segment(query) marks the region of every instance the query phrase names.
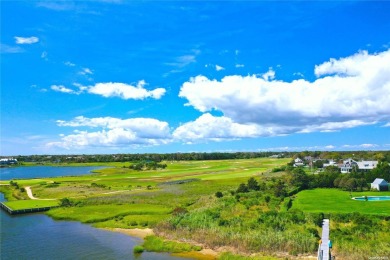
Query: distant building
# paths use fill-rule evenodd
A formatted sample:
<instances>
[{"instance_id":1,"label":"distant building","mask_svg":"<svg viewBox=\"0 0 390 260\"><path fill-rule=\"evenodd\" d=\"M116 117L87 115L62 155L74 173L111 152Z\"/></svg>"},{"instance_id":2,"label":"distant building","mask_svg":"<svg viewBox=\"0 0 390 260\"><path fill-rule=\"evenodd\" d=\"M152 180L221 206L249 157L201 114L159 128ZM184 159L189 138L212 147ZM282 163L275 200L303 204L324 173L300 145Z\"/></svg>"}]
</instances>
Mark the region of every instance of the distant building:
<instances>
[{"instance_id":1,"label":"distant building","mask_svg":"<svg viewBox=\"0 0 390 260\"><path fill-rule=\"evenodd\" d=\"M294 161L294 167L297 167L304 166L304 164L303 162L300 158L296 158Z\"/></svg>"},{"instance_id":2,"label":"distant building","mask_svg":"<svg viewBox=\"0 0 390 260\"><path fill-rule=\"evenodd\" d=\"M369 171L377 167L378 161L360 161L362 162L357 162L359 171Z\"/></svg>"},{"instance_id":3,"label":"distant building","mask_svg":"<svg viewBox=\"0 0 390 260\"><path fill-rule=\"evenodd\" d=\"M374 189L380 191L385 191L389 190L389 183L383 179L377 178L376 178L372 184L371 182L371 189Z\"/></svg>"},{"instance_id":4,"label":"distant building","mask_svg":"<svg viewBox=\"0 0 390 260\"><path fill-rule=\"evenodd\" d=\"M353 167L358 167L358 163L352 159L346 159L348 160L344 160L342 165L340 166L339 166L341 173L347 173L351 172Z\"/></svg>"},{"instance_id":5,"label":"distant building","mask_svg":"<svg viewBox=\"0 0 390 260\"><path fill-rule=\"evenodd\" d=\"M1 159L0 160L0 165L8 165L17 164L17 159L11 158L3 158Z\"/></svg>"},{"instance_id":6,"label":"distant building","mask_svg":"<svg viewBox=\"0 0 390 260\"><path fill-rule=\"evenodd\" d=\"M339 168L341 173L350 173L354 167L358 172L366 172L371 170L377 167L378 161L356 161L350 158L345 160L341 163L338 163L332 160L328 161L330 162L323 165L324 168L331 166L335 166Z\"/></svg>"}]
</instances>

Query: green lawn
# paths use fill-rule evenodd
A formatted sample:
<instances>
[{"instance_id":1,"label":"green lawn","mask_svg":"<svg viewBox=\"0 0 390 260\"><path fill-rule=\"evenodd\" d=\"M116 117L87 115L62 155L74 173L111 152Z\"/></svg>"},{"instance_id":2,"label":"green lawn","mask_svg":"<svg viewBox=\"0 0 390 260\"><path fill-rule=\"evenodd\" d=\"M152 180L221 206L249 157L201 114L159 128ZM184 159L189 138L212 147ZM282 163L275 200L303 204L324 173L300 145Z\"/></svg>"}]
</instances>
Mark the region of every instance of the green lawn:
<instances>
[{"instance_id":1,"label":"green lawn","mask_svg":"<svg viewBox=\"0 0 390 260\"><path fill-rule=\"evenodd\" d=\"M373 214L390 215L390 201L356 201L351 199L350 192L337 189L315 189L313 190L306 190L299 193L297 195L293 202L292 209L299 209L306 212L340 213L348 213L357 212L365 214ZM390 192L352 192L352 197L367 196L379 196L377 195L389 196Z\"/></svg>"},{"instance_id":2,"label":"green lawn","mask_svg":"<svg viewBox=\"0 0 390 260\"><path fill-rule=\"evenodd\" d=\"M26 209L35 208L50 207L54 206L58 206L59 202L56 200L14 200L16 201L12 201L4 202L5 206L6 205L10 208L14 210Z\"/></svg>"},{"instance_id":3,"label":"green lawn","mask_svg":"<svg viewBox=\"0 0 390 260\"><path fill-rule=\"evenodd\" d=\"M54 217L55 219L72 220L77 220L86 223L90 223L107 221L111 219L117 218L117 220L122 220L124 216L131 215L139 215L141 219L144 214L146 219L150 219L149 215L159 215L166 216L172 209L160 205L138 204L128 204L126 205L98 205L78 207L66 207L56 208L49 211L47 215ZM113 227L112 223L107 227ZM114 226L115 227L120 227L120 225Z\"/></svg>"}]
</instances>

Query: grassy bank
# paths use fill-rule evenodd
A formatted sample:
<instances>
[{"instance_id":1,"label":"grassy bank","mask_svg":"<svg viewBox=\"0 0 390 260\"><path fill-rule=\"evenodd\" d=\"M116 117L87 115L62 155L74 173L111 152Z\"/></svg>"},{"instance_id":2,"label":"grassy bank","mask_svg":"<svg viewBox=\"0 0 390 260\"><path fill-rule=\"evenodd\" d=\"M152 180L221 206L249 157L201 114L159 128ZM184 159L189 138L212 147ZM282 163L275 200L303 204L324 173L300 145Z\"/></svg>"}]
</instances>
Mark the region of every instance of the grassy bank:
<instances>
[{"instance_id":1,"label":"grassy bank","mask_svg":"<svg viewBox=\"0 0 390 260\"><path fill-rule=\"evenodd\" d=\"M54 207L59 205L59 202L57 201L41 200L19 200L15 201L11 201L3 203L13 210L30 209L48 207Z\"/></svg>"},{"instance_id":2,"label":"grassy bank","mask_svg":"<svg viewBox=\"0 0 390 260\"><path fill-rule=\"evenodd\" d=\"M372 192L368 191L364 192L350 192L337 189L315 189L311 190L306 190L299 193L294 201L292 208L301 210L307 212L341 213L347 213L358 212L364 214L380 214L390 216L390 201L360 201L352 200L351 197L372 196L376 196L380 195L385 196L390 196L390 192Z\"/></svg>"}]
</instances>

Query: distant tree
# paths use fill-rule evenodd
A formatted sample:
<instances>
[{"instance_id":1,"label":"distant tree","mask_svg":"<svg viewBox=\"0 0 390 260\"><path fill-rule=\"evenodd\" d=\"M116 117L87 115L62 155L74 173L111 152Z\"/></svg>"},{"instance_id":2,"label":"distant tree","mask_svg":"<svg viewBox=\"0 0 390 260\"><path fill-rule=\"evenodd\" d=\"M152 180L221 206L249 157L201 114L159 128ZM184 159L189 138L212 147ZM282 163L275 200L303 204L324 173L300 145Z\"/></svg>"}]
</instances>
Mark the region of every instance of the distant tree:
<instances>
[{"instance_id":1,"label":"distant tree","mask_svg":"<svg viewBox=\"0 0 390 260\"><path fill-rule=\"evenodd\" d=\"M340 169L336 166L329 166L325 168L324 172L329 173L339 173L340 171Z\"/></svg>"},{"instance_id":2,"label":"distant tree","mask_svg":"<svg viewBox=\"0 0 390 260\"><path fill-rule=\"evenodd\" d=\"M286 191L285 184L282 180L278 179L280 180L277 180L273 188L274 194L277 197L281 197L286 196Z\"/></svg>"},{"instance_id":3,"label":"distant tree","mask_svg":"<svg viewBox=\"0 0 390 260\"><path fill-rule=\"evenodd\" d=\"M379 162L376 168L372 169L370 173L367 181L370 182L374 181L376 177L377 178L382 178L388 181L390 180L390 167L389 163L385 162Z\"/></svg>"},{"instance_id":4,"label":"distant tree","mask_svg":"<svg viewBox=\"0 0 390 260\"><path fill-rule=\"evenodd\" d=\"M222 192L219 191L215 193L215 196L218 198L224 197L223 196Z\"/></svg>"},{"instance_id":5,"label":"distant tree","mask_svg":"<svg viewBox=\"0 0 390 260\"><path fill-rule=\"evenodd\" d=\"M308 188L309 181L309 177L302 168L295 168L291 173L291 178L290 182L292 186L299 187L300 189L304 189Z\"/></svg>"},{"instance_id":6,"label":"distant tree","mask_svg":"<svg viewBox=\"0 0 390 260\"><path fill-rule=\"evenodd\" d=\"M358 186L358 182L356 178L349 178L345 183L344 187L349 190L356 190Z\"/></svg>"},{"instance_id":7,"label":"distant tree","mask_svg":"<svg viewBox=\"0 0 390 260\"><path fill-rule=\"evenodd\" d=\"M314 167L319 168L323 168L323 166L324 162L321 160L316 160L313 164Z\"/></svg>"},{"instance_id":8,"label":"distant tree","mask_svg":"<svg viewBox=\"0 0 390 260\"><path fill-rule=\"evenodd\" d=\"M257 191L260 190L260 187L258 183L255 179L256 178L252 177L248 180L247 185L248 189L251 190Z\"/></svg>"},{"instance_id":9,"label":"distant tree","mask_svg":"<svg viewBox=\"0 0 390 260\"><path fill-rule=\"evenodd\" d=\"M360 189L360 191L363 191L363 189L368 187L367 183L365 178L361 178L357 179L357 185Z\"/></svg>"},{"instance_id":10,"label":"distant tree","mask_svg":"<svg viewBox=\"0 0 390 260\"><path fill-rule=\"evenodd\" d=\"M384 161L385 159L385 155L382 153L377 153L374 155L374 159L378 161Z\"/></svg>"},{"instance_id":11,"label":"distant tree","mask_svg":"<svg viewBox=\"0 0 390 260\"><path fill-rule=\"evenodd\" d=\"M60 206L63 207L69 207L73 205L73 203L67 198L62 198L60 201Z\"/></svg>"},{"instance_id":12,"label":"distant tree","mask_svg":"<svg viewBox=\"0 0 390 260\"><path fill-rule=\"evenodd\" d=\"M247 186L248 185L246 185L243 183L241 183L238 188L237 191L237 193L244 193L249 192L249 190Z\"/></svg>"}]
</instances>

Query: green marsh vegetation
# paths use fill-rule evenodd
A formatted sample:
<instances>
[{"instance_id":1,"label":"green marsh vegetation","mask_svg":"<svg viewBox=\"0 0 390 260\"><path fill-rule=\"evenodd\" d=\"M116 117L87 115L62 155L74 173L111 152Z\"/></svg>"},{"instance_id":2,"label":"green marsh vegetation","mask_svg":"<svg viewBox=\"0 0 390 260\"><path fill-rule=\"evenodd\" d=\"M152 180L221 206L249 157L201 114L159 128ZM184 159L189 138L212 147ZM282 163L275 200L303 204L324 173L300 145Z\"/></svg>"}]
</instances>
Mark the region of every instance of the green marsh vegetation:
<instances>
[{"instance_id":1,"label":"green marsh vegetation","mask_svg":"<svg viewBox=\"0 0 390 260\"><path fill-rule=\"evenodd\" d=\"M181 241L212 248L226 247L228 251L236 252L246 256L227 254L221 255L221 259L249 259L248 255L255 253L276 257L311 255L316 254L321 227L322 217L331 218L331 237L334 242L334 250L338 256L348 259L358 259L363 255L388 255L390 236L389 217L390 202L362 202L350 200L350 195L362 196L372 194L364 185L361 193L359 185L343 187L336 185L335 179L344 177L331 169L319 174L313 174L286 166L290 159L254 158L256 159L195 161L163 161L165 168L144 168L140 171L132 169L133 162L117 162L106 164L114 167L103 169L91 175L34 180L18 180L19 188L23 186L31 186L35 196L42 198L52 198L67 202L63 207L52 209L47 213L54 218L76 220L103 228L141 228L152 227L158 236L173 241ZM165 245L160 238L153 237L154 244ZM174 252L170 246L160 246L166 251ZM9 187L8 196L12 196L15 187ZM362 178L373 178L373 174L365 174ZM363 244L368 238L370 247ZM156 250L146 245L145 250Z\"/></svg>"},{"instance_id":2,"label":"green marsh vegetation","mask_svg":"<svg viewBox=\"0 0 390 260\"><path fill-rule=\"evenodd\" d=\"M364 256L371 255L390 255L390 202L386 201L374 203L354 201L349 195L357 196L379 194L371 191L357 192L351 193L342 189L322 189L317 187L323 185L332 177L336 179L341 177L330 169L319 175L307 175L303 169L294 169L290 168L285 175L277 178L273 177L251 178L247 181L236 185L236 189L215 193L214 197L206 202L201 200L190 206L188 212L184 212L158 224L155 228L156 233L172 239L186 238L196 242L202 242L214 248L225 246L231 247L242 253L249 254L260 252L282 256L284 251L292 255L301 255L315 253L320 236L322 219L326 217L331 219L331 237L334 242L334 253L341 258L350 259L360 259ZM386 191L380 195L389 195ZM366 239L371 242L365 244Z\"/></svg>"}]
</instances>

